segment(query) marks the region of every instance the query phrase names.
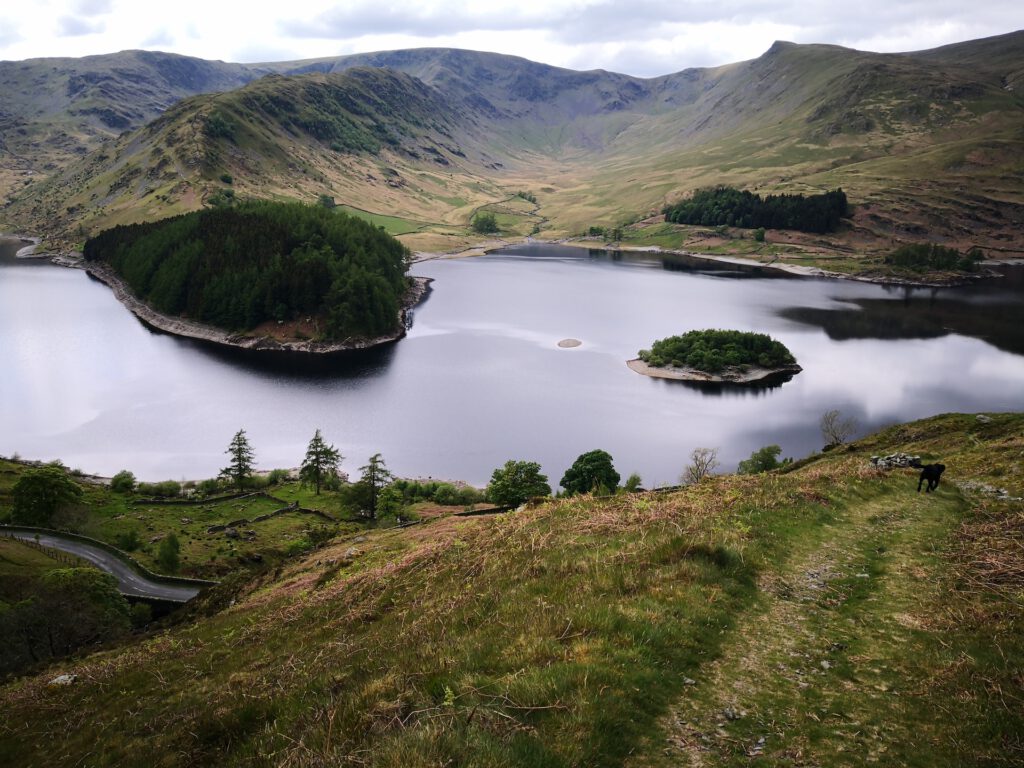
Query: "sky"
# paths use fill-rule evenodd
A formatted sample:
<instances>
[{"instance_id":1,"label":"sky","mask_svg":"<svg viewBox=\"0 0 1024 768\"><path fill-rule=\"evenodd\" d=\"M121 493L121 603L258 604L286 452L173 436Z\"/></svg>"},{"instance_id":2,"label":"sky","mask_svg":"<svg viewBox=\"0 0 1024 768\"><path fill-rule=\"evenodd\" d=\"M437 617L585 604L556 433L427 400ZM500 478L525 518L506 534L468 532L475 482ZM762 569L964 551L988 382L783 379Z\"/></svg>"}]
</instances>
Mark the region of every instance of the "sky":
<instances>
[{"instance_id":1,"label":"sky","mask_svg":"<svg viewBox=\"0 0 1024 768\"><path fill-rule=\"evenodd\" d=\"M828 43L878 52L911 51L1024 29L1023 0L728 0L489 0L473 2L437 2L433 0L298 0L267 2L263 0L176 0L167 4L130 0L4 0L0 4L0 60L102 54L128 49L161 50L209 59L249 63L292 60L413 47L458 47L517 55L544 63L576 69L603 69L644 77L756 58L776 40L804 43Z\"/></svg>"}]
</instances>

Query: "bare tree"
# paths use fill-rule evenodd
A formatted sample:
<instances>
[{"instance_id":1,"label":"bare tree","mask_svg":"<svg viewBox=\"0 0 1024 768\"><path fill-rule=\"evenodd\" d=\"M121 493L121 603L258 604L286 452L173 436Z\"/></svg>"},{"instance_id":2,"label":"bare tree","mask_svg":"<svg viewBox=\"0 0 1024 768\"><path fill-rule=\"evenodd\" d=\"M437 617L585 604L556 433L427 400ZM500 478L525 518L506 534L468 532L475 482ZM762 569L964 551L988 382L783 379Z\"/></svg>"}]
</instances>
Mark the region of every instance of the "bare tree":
<instances>
[{"instance_id":1,"label":"bare tree","mask_svg":"<svg viewBox=\"0 0 1024 768\"><path fill-rule=\"evenodd\" d=\"M835 408L824 413L820 420L820 429L827 448L846 443L856 432L858 428L857 420L853 417L843 418L841 412Z\"/></svg>"},{"instance_id":2,"label":"bare tree","mask_svg":"<svg viewBox=\"0 0 1024 768\"><path fill-rule=\"evenodd\" d=\"M697 484L719 466L717 458L718 448L695 448L690 455L690 463L684 471L682 480L686 484Z\"/></svg>"}]
</instances>

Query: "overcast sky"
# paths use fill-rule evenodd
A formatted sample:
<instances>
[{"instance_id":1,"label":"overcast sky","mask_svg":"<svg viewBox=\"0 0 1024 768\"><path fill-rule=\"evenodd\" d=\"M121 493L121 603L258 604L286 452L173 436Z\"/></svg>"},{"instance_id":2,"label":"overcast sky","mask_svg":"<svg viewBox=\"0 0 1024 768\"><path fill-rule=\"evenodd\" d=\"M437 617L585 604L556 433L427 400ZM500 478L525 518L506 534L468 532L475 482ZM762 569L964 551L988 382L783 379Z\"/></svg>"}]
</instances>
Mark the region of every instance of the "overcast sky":
<instances>
[{"instance_id":1,"label":"overcast sky","mask_svg":"<svg viewBox=\"0 0 1024 768\"><path fill-rule=\"evenodd\" d=\"M804 43L831 43L871 51L910 51L1024 29L1024 0L641 0L487 0L475 2L436 2L432 0L298 0L267 2L260 0L173 0L167 3L128 0L5 0L0 5L0 59L13 60L45 56L80 56L141 48L237 62L279 61L410 47L457 47L519 55L537 61L578 69L600 68L640 76L654 76L692 67L712 66L757 57L778 39Z\"/></svg>"}]
</instances>

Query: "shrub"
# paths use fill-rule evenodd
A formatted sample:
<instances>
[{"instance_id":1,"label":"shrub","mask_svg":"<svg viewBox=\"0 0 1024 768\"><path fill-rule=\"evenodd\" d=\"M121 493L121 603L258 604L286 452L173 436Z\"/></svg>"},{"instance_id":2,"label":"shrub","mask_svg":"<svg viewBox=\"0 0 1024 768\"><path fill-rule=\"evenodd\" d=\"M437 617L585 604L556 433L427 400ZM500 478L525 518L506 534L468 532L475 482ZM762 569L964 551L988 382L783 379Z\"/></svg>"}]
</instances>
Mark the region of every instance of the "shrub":
<instances>
[{"instance_id":1,"label":"shrub","mask_svg":"<svg viewBox=\"0 0 1024 768\"><path fill-rule=\"evenodd\" d=\"M136 479L133 473L127 470L122 470L113 476L110 486L113 491L119 493L130 493L135 489L136 483Z\"/></svg>"},{"instance_id":2,"label":"shrub","mask_svg":"<svg viewBox=\"0 0 1024 768\"><path fill-rule=\"evenodd\" d=\"M157 558L157 562L162 569L169 573L174 573L178 570L180 562L180 544L174 533L171 533L161 541L158 551Z\"/></svg>"},{"instance_id":3,"label":"shrub","mask_svg":"<svg viewBox=\"0 0 1024 768\"><path fill-rule=\"evenodd\" d=\"M737 474L756 474L766 472L780 467L792 461L788 458L779 463L778 457L781 452L781 447L777 445L767 445L753 452L749 458L738 462Z\"/></svg>"},{"instance_id":4,"label":"shrub","mask_svg":"<svg viewBox=\"0 0 1024 768\"><path fill-rule=\"evenodd\" d=\"M181 486L178 482L171 480L155 483L139 483L137 487L138 494L145 496L169 498L179 496L181 492Z\"/></svg>"},{"instance_id":5,"label":"shrub","mask_svg":"<svg viewBox=\"0 0 1024 768\"><path fill-rule=\"evenodd\" d=\"M200 481L197 486L197 490L204 496L215 495L221 490L222 486L221 481L215 478L211 478Z\"/></svg>"},{"instance_id":6,"label":"shrub","mask_svg":"<svg viewBox=\"0 0 1024 768\"><path fill-rule=\"evenodd\" d=\"M890 265L917 271L937 270L973 272L977 270L979 261L984 259L983 251L975 247L962 254L956 249L933 244L908 244L898 248L885 257L884 262Z\"/></svg>"},{"instance_id":7,"label":"shrub","mask_svg":"<svg viewBox=\"0 0 1024 768\"><path fill-rule=\"evenodd\" d=\"M227 173L223 173L219 176L221 181L226 184L233 184L233 177Z\"/></svg>"},{"instance_id":8,"label":"shrub","mask_svg":"<svg viewBox=\"0 0 1024 768\"><path fill-rule=\"evenodd\" d=\"M474 218L471 225L474 232L481 234L497 233L499 229L495 215L490 212L483 212L477 214Z\"/></svg>"},{"instance_id":9,"label":"shrub","mask_svg":"<svg viewBox=\"0 0 1024 768\"><path fill-rule=\"evenodd\" d=\"M435 503L448 506L459 504L459 498L458 491L454 485L447 483L440 483L434 493L432 499ZM401 493L400 488L395 491Z\"/></svg>"},{"instance_id":10,"label":"shrub","mask_svg":"<svg viewBox=\"0 0 1024 768\"><path fill-rule=\"evenodd\" d=\"M280 468L271 470L267 476L267 481L269 485L277 485L287 481L290 477L290 471L286 469L281 469Z\"/></svg>"},{"instance_id":11,"label":"shrub","mask_svg":"<svg viewBox=\"0 0 1024 768\"><path fill-rule=\"evenodd\" d=\"M114 537L114 544L117 548L127 552L131 552L137 550L142 545L138 533L134 528L127 531L119 533Z\"/></svg>"},{"instance_id":12,"label":"shrub","mask_svg":"<svg viewBox=\"0 0 1024 768\"><path fill-rule=\"evenodd\" d=\"M622 489L627 492L635 492L641 489L642 485L642 479L640 475L634 472L627 479Z\"/></svg>"}]
</instances>

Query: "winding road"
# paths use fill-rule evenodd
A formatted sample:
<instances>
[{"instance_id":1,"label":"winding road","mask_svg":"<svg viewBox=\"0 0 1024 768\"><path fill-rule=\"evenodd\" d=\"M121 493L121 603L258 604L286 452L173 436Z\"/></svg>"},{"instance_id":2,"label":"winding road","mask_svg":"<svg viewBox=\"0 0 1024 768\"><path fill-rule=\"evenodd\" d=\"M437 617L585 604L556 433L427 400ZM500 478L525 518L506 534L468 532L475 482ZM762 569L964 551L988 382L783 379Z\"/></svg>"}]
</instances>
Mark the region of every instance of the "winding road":
<instances>
[{"instance_id":1,"label":"winding road","mask_svg":"<svg viewBox=\"0 0 1024 768\"><path fill-rule=\"evenodd\" d=\"M73 554L91 563L100 569L112 575L117 579L119 591L125 596L183 603L194 598L203 587L184 584L167 584L150 580L140 575L127 563L115 555L97 546L47 533L33 533L18 531L6 531L2 534Z\"/></svg>"}]
</instances>

